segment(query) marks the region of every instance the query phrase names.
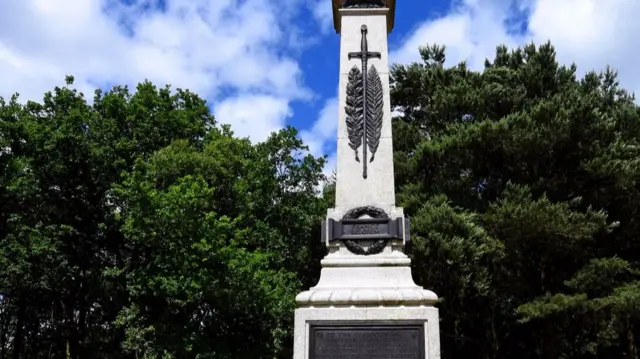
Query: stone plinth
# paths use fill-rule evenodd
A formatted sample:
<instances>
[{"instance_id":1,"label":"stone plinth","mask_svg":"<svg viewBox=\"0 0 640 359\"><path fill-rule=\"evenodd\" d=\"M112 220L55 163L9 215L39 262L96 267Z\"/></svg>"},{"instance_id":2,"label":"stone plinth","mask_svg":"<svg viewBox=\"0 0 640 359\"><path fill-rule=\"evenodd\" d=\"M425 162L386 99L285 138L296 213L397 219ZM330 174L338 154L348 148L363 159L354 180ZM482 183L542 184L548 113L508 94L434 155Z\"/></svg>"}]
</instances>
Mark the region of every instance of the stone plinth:
<instances>
[{"instance_id":1,"label":"stone plinth","mask_svg":"<svg viewBox=\"0 0 640 359\"><path fill-rule=\"evenodd\" d=\"M341 242L329 247L330 252L322 261L321 277L317 285L298 295L296 299L299 308L295 312L294 351L294 359L310 359L310 330L313 325L332 325L339 326L344 324L377 325L419 324L424 327L424 341L425 359L440 359L439 340L439 319L438 310L434 305L438 299L435 293L416 285L411 276L410 260L401 250L403 241L397 240L390 242L381 254L366 256L357 256L350 253Z\"/></svg>"},{"instance_id":2,"label":"stone plinth","mask_svg":"<svg viewBox=\"0 0 640 359\"><path fill-rule=\"evenodd\" d=\"M424 328L422 341L423 339L425 358L432 359L440 359L439 318L437 308L429 306L396 306L394 307L315 307L303 308L296 310L295 317L294 350L294 359L310 359L309 354L310 330L313 325L340 325L357 323L361 325L379 325L418 324Z\"/></svg>"},{"instance_id":3,"label":"stone plinth","mask_svg":"<svg viewBox=\"0 0 640 359\"><path fill-rule=\"evenodd\" d=\"M432 306L438 299L435 293L416 285L412 278L409 258L401 251L402 241L391 241L380 254L367 256L355 256L347 250L344 244L339 242L329 247L331 252L321 261L322 266L320 279L317 285L309 290L301 293L295 298L299 307L331 307L354 306Z\"/></svg>"}]
</instances>

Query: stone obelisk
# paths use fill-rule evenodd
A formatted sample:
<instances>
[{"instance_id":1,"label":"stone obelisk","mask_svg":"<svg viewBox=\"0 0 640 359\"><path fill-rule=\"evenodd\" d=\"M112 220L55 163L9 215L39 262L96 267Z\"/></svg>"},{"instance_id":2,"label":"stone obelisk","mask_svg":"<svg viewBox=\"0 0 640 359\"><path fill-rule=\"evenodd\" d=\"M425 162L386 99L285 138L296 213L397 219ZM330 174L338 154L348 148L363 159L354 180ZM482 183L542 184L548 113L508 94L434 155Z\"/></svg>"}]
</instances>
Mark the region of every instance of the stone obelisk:
<instances>
[{"instance_id":1,"label":"stone obelisk","mask_svg":"<svg viewBox=\"0 0 640 359\"><path fill-rule=\"evenodd\" d=\"M436 294L415 284L411 275L410 260L403 251L410 237L409 221L395 204L392 134L389 92L389 77L387 36L394 24L395 0L332 0L335 30L341 36L337 149L336 207L329 210L323 225L322 240L329 252L323 260L320 279L316 286L296 296L294 359L440 359L439 318Z\"/></svg>"}]
</instances>

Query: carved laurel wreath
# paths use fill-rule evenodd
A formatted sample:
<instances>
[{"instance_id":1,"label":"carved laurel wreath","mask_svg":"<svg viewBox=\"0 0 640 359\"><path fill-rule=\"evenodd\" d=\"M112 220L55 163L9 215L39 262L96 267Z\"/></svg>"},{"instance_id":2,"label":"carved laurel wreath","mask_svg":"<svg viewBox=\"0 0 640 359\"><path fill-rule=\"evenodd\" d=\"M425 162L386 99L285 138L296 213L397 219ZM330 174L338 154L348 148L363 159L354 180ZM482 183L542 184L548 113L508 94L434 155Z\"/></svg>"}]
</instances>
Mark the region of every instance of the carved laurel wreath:
<instances>
[{"instance_id":1,"label":"carved laurel wreath","mask_svg":"<svg viewBox=\"0 0 640 359\"><path fill-rule=\"evenodd\" d=\"M366 249L355 240L346 239L343 241L349 251L357 255L371 255L380 253L385 247L389 239L381 239L375 240L370 247ZM351 209L343 216L343 219L357 219L365 215L367 215L373 218L389 218L385 211L379 208L370 206L364 206Z\"/></svg>"}]
</instances>

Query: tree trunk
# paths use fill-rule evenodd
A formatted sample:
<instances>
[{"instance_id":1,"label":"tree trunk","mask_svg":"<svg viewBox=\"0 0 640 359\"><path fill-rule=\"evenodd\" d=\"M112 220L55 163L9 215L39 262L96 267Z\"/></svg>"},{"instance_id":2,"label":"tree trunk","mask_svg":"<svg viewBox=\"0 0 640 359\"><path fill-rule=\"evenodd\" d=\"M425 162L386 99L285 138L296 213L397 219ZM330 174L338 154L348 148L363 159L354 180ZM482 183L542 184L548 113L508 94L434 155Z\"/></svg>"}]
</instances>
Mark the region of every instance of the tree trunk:
<instances>
[{"instance_id":1,"label":"tree trunk","mask_svg":"<svg viewBox=\"0 0 640 359\"><path fill-rule=\"evenodd\" d=\"M86 303L81 303L80 306L79 318L77 326L78 326L78 330L76 331L75 348L76 349L74 355L76 359L81 359L85 357L85 347L84 347L86 332L86 327L87 307Z\"/></svg>"},{"instance_id":2,"label":"tree trunk","mask_svg":"<svg viewBox=\"0 0 640 359\"><path fill-rule=\"evenodd\" d=\"M498 358L500 350L500 339L499 341L496 325L496 305L494 301L491 306L491 325L492 347L492 358L494 359Z\"/></svg>"},{"instance_id":3,"label":"tree trunk","mask_svg":"<svg viewBox=\"0 0 640 359\"><path fill-rule=\"evenodd\" d=\"M633 325L629 319L627 321L627 338L626 338L628 343L626 359L638 359L638 353L637 348L635 342L635 336L633 330L634 329Z\"/></svg>"},{"instance_id":4,"label":"tree trunk","mask_svg":"<svg viewBox=\"0 0 640 359\"><path fill-rule=\"evenodd\" d=\"M6 314L7 308L6 310L7 305L6 304L7 299L3 298L0 302L0 359L6 359L6 342L7 330L8 326L7 323L8 319Z\"/></svg>"},{"instance_id":5,"label":"tree trunk","mask_svg":"<svg viewBox=\"0 0 640 359\"><path fill-rule=\"evenodd\" d=\"M551 320L547 319L544 325L543 342L543 358L548 359L558 359L556 354L557 350L557 346L556 344L557 340L557 336L555 328L553 323Z\"/></svg>"},{"instance_id":6,"label":"tree trunk","mask_svg":"<svg viewBox=\"0 0 640 359\"><path fill-rule=\"evenodd\" d=\"M23 345L24 327L25 323L26 303L26 299L25 294L21 293L18 300L18 311L16 321L16 327L15 334L13 342L12 355L13 359L20 359Z\"/></svg>"},{"instance_id":7,"label":"tree trunk","mask_svg":"<svg viewBox=\"0 0 640 359\"><path fill-rule=\"evenodd\" d=\"M65 304L63 300L61 300L62 310L63 308L64 326L65 352L65 359L71 359L72 352L71 345L72 331L71 329L74 322L73 319L73 315L72 306Z\"/></svg>"},{"instance_id":8,"label":"tree trunk","mask_svg":"<svg viewBox=\"0 0 640 359\"><path fill-rule=\"evenodd\" d=\"M39 340L41 325L39 318L35 318L35 320L32 319L29 323L31 325L25 334L25 338L29 337L27 343L23 352L23 358L29 358L38 357L40 348L39 347Z\"/></svg>"},{"instance_id":9,"label":"tree trunk","mask_svg":"<svg viewBox=\"0 0 640 359\"><path fill-rule=\"evenodd\" d=\"M9 316L5 314L7 310L6 307L6 298L3 298L3 301L1 305L2 309L0 319L1 323L0 324L0 359L6 359L6 348L7 344L6 341L7 333L9 326L8 322L10 321Z\"/></svg>"},{"instance_id":10,"label":"tree trunk","mask_svg":"<svg viewBox=\"0 0 640 359\"><path fill-rule=\"evenodd\" d=\"M51 320L50 325L53 330L51 331L54 332L55 330L55 302L51 302L51 316L50 320ZM51 359L53 354L54 339L50 337L50 342L48 355L48 359Z\"/></svg>"}]
</instances>

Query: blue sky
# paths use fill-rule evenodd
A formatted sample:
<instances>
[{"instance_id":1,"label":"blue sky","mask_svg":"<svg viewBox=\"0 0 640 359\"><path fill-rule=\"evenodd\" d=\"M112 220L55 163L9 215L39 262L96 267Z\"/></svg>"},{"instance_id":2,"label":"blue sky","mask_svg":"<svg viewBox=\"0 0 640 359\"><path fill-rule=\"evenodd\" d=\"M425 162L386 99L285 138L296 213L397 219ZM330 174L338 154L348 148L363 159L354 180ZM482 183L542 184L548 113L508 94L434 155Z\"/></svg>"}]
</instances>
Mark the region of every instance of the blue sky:
<instances>
[{"instance_id":1,"label":"blue sky","mask_svg":"<svg viewBox=\"0 0 640 359\"><path fill-rule=\"evenodd\" d=\"M0 96L7 97L18 91L23 100L40 100L45 92L64 83L64 75L74 74L78 89L90 96L96 87L105 88L115 84L133 86L146 78L160 86L168 83L174 87L189 88L208 100L218 121L231 124L238 135L261 141L272 131L289 124L297 127L315 155L329 154L328 173L334 165L337 107L339 37L332 29L331 0L0 0ZM397 0L396 27L389 38L390 62L405 63L419 60L417 46L435 43L447 45L448 66L464 61L479 71L486 57L492 58L496 45L503 44L513 47L532 41L539 43L552 40L561 63L576 62L581 73L593 69L602 69L608 64L619 70L622 86L634 91L640 88L640 75L636 63L640 50L640 42L635 34L640 33L640 0Z\"/></svg>"}]
</instances>

